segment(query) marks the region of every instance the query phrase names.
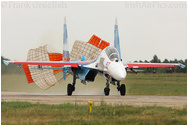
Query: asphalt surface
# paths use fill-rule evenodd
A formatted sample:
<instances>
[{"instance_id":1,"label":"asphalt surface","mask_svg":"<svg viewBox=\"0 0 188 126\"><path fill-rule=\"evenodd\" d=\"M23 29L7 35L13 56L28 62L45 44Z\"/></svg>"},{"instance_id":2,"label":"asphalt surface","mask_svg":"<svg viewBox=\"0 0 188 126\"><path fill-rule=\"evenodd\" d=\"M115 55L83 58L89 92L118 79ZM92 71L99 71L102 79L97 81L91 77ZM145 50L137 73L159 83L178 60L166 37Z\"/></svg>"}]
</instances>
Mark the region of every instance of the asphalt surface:
<instances>
[{"instance_id":1,"label":"asphalt surface","mask_svg":"<svg viewBox=\"0 0 188 126\"><path fill-rule=\"evenodd\" d=\"M118 96L120 95L114 96L96 96L90 95L92 96L84 95L68 96L56 94L45 94L33 93L13 92L1 92L1 101L27 101L32 103L49 104L59 104L66 103L81 104L86 105L89 100L92 100L94 103L94 105L99 105L104 102L104 103L114 105L124 105L143 106L156 106L175 107L182 108L186 106L187 106L187 96L136 96L138 95L132 96L128 95L124 96Z\"/></svg>"}]
</instances>

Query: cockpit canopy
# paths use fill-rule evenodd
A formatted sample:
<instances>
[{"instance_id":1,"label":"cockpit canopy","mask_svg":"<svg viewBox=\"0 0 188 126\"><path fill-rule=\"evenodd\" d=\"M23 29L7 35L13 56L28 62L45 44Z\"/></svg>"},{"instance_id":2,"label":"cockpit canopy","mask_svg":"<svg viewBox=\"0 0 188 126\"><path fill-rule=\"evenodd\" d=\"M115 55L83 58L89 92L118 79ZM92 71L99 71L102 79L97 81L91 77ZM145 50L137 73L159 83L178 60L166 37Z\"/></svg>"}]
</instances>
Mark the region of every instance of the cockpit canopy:
<instances>
[{"instance_id":1,"label":"cockpit canopy","mask_svg":"<svg viewBox=\"0 0 188 126\"><path fill-rule=\"evenodd\" d=\"M111 61L118 60L119 60L119 54L116 48L111 46L108 46L105 50L106 53L108 57Z\"/></svg>"}]
</instances>

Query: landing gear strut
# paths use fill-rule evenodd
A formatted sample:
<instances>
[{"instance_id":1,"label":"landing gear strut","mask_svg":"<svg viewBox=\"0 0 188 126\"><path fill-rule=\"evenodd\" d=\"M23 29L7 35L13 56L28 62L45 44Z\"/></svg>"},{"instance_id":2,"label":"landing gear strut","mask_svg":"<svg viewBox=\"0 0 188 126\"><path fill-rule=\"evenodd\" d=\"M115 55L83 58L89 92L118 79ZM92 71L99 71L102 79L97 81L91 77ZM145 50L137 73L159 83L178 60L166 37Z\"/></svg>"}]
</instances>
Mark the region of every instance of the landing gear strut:
<instances>
[{"instance_id":1,"label":"landing gear strut","mask_svg":"<svg viewBox=\"0 0 188 126\"><path fill-rule=\"evenodd\" d=\"M72 84L68 84L67 87L67 95L70 96L71 96L73 91L75 91L76 78L76 74L73 70L73 83Z\"/></svg>"},{"instance_id":2,"label":"landing gear strut","mask_svg":"<svg viewBox=\"0 0 188 126\"><path fill-rule=\"evenodd\" d=\"M120 82L118 80L117 84L118 88L117 86L118 91L120 91L121 96L125 96L126 92L126 88L125 84L121 84L121 85L120 87Z\"/></svg>"},{"instance_id":3,"label":"landing gear strut","mask_svg":"<svg viewBox=\"0 0 188 126\"><path fill-rule=\"evenodd\" d=\"M109 80L107 80L106 87L104 89L104 93L107 97L108 96L110 91L109 84Z\"/></svg>"}]
</instances>

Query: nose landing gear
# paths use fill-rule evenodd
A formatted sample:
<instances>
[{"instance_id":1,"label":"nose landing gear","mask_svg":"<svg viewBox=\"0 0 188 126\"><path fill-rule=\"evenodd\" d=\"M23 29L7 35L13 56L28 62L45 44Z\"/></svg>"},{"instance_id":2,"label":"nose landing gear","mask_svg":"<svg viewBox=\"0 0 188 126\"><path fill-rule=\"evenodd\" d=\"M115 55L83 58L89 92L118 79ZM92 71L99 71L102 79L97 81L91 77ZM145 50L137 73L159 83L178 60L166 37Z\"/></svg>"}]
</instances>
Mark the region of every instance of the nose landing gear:
<instances>
[{"instance_id":1,"label":"nose landing gear","mask_svg":"<svg viewBox=\"0 0 188 126\"><path fill-rule=\"evenodd\" d=\"M126 88L125 84L121 84L121 86L119 80L117 83L117 88L119 92L120 90L120 95L123 96L125 96L126 92ZM104 93L107 97L108 96L110 92L109 83L109 79L107 79L106 87L104 89ZM115 85L115 82L114 83Z\"/></svg>"},{"instance_id":2,"label":"nose landing gear","mask_svg":"<svg viewBox=\"0 0 188 126\"><path fill-rule=\"evenodd\" d=\"M126 92L126 88L125 84L121 84L121 85L120 87L120 82L117 82L117 84L118 88L117 86L118 91L120 91L121 96L125 96Z\"/></svg>"},{"instance_id":3,"label":"nose landing gear","mask_svg":"<svg viewBox=\"0 0 188 126\"><path fill-rule=\"evenodd\" d=\"M104 93L107 97L109 95L110 91L109 84L109 80L107 80L106 87L104 89Z\"/></svg>"},{"instance_id":4,"label":"nose landing gear","mask_svg":"<svg viewBox=\"0 0 188 126\"><path fill-rule=\"evenodd\" d=\"M125 96L126 92L126 88L125 84L121 84L120 88L120 92L121 96Z\"/></svg>"}]
</instances>

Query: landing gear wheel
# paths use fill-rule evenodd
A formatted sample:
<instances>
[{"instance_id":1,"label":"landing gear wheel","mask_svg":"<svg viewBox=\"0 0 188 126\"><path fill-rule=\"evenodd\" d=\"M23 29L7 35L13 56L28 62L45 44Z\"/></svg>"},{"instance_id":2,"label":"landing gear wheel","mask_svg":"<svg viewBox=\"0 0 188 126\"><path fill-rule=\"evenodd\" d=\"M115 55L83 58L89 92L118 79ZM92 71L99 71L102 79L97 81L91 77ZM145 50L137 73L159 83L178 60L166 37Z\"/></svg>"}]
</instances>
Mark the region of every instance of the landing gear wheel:
<instances>
[{"instance_id":1,"label":"landing gear wheel","mask_svg":"<svg viewBox=\"0 0 188 126\"><path fill-rule=\"evenodd\" d=\"M67 95L70 96L71 96L74 89L73 85L69 84L67 86Z\"/></svg>"},{"instance_id":2,"label":"landing gear wheel","mask_svg":"<svg viewBox=\"0 0 188 126\"><path fill-rule=\"evenodd\" d=\"M121 96L125 96L126 92L126 88L125 84L121 84L120 88L120 92Z\"/></svg>"},{"instance_id":3,"label":"landing gear wheel","mask_svg":"<svg viewBox=\"0 0 188 126\"><path fill-rule=\"evenodd\" d=\"M105 89L104 87L104 92L106 96L108 96L110 91L110 89L106 87Z\"/></svg>"}]
</instances>

